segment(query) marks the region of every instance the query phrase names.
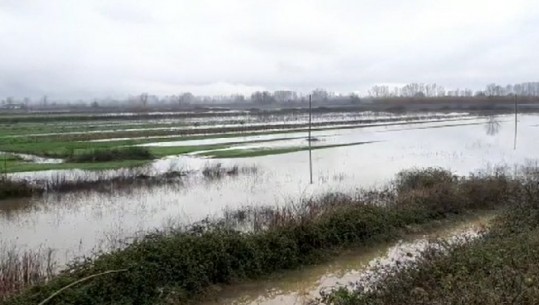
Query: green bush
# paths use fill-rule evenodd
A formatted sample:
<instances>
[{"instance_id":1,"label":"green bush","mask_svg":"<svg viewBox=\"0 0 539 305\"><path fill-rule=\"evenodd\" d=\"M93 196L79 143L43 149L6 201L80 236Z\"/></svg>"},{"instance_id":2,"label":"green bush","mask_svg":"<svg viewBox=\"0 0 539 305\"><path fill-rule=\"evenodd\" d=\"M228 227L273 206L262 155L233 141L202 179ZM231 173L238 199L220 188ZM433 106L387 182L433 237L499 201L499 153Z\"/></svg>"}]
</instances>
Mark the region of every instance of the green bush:
<instances>
[{"instance_id":1,"label":"green bush","mask_svg":"<svg viewBox=\"0 0 539 305\"><path fill-rule=\"evenodd\" d=\"M469 199L481 199L488 203L500 196L511 202L510 208L501 215L487 234L481 238L457 245L438 243L434 244L412 265L399 267L389 270L382 269L377 271L381 278L370 290L359 289L352 291L341 289L325 295L317 302L336 305L387 304L483 304L487 305L502 304L539 304L539 213L539 187L535 181L529 182L522 181L518 187L512 186L511 192L507 193L509 182L504 179L472 177L463 184L464 193L470 195Z\"/></svg>"},{"instance_id":2,"label":"green bush","mask_svg":"<svg viewBox=\"0 0 539 305\"><path fill-rule=\"evenodd\" d=\"M80 153L74 153L69 157L67 159L68 162L86 163L91 162L106 162L110 161L133 160L149 160L154 158L153 154L152 154L148 148L135 146L128 146L130 147L125 147L105 149L95 149L87 151Z\"/></svg>"}]
</instances>

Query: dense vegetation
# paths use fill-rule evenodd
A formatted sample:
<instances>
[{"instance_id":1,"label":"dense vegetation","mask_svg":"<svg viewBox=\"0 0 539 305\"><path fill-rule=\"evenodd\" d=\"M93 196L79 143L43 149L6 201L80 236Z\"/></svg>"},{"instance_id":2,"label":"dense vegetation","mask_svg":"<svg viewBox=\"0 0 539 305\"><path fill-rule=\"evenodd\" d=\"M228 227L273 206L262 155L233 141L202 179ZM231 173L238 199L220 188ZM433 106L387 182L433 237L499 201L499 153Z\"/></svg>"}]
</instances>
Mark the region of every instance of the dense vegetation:
<instances>
[{"instance_id":1,"label":"dense vegetation","mask_svg":"<svg viewBox=\"0 0 539 305\"><path fill-rule=\"evenodd\" d=\"M314 200L306 201L299 206L280 209L260 209L242 210L229 213L219 222L207 221L189 228L146 236L123 249L75 264L54 279L45 284L36 286L9 300L5 304L36 304L68 284L92 275L114 270L121 271L96 277L74 286L53 298L55 304L147 304L184 302L197 297L211 285L258 277L283 269L290 269L322 260L342 247L364 245L372 242L394 238L408 226L446 217L451 214L477 209L497 207L503 204L513 195L515 182L502 175L458 178L443 170L429 169L424 171L411 171L401 174L392 189L383 191L363 192L353 197L341 195L330 195Z\"/></svg>"},{"instance_id":2,"label":"dense vegetation","mask_svg":"<svg viewBox=\"0 0 539 305\"><path fill-rule=\"evenodd\" d=\"M67 160L69 162L78 162L82 163L87 162L107 162L111 161L132 160L149 160L154 158L154 157L148 148L135 146L130 146L126 147L122 147L105 149L96 149L84 151L80 153L76 154L74 153L69 156Z\"/></svg>"},{"instance_id":3,"label":"dense vegetation","mask_svg":"<svg viewBox=\"0 0 539 305\"><path fill-rule=\"evenodd\" d=\"M377 271L383 278L369 291L360 286L353 291L341 289L323 297L320 301L326 304L344 305L369 304L496 304L539 304L539 298L539 222L539 186L536 179L529 179L513 191L513 195L508 198L510 207L497 221L491 230L483 238L457 245L435 244L426 251L421 258L410 266L397 267L396 273L390 273L383 269Z\"/></svg>"}]
</instances>

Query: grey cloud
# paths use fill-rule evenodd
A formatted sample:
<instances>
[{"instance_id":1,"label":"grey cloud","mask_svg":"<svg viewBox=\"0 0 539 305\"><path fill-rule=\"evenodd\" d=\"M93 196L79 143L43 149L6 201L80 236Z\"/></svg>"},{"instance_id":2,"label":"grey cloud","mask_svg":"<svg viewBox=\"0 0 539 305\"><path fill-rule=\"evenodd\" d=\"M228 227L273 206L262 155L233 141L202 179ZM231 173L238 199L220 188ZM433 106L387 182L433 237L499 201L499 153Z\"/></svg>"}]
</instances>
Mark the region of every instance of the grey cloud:
<instances>
[{"instance_id":1,"label":"grey cloud","mask_svg":"<svg viewBox=\"0 0 539 305\"><path fill-rule=\"evenodd\" d=\"M200 94L245 93L264 88L271 90L282 88L304 91L319 87L343 92L365 90L375 83L435 82L451 87L469 87L478 88L491 81L503 83L533 81L539 66L539 35L536 30L539 25L539 15L533 0L516 0L509 3L501 0L405 1L305 1L242 1L238 0L216 1L205 0L119 1L60 1L0 1L0 95L17 97L47 95L62 98L87 98L113 95L124 96L145 91L157 94L174 94L188 90Z\"/></svg>"}]
</instances>

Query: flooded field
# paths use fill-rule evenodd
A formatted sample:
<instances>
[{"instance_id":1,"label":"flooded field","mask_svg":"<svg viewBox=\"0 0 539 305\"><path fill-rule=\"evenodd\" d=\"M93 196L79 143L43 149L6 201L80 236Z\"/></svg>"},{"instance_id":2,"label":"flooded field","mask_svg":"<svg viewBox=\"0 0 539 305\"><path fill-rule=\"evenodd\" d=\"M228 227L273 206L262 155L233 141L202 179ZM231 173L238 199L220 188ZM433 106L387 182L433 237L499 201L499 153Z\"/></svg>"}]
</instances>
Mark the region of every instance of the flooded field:
<instances>
[{"instance_id":1,"label":"flooded field","mask_svg":"<svg viewBox=\"0 0 539 305\"><path fill-rule=\"evenodd\" d=\"M425 117L409 121L404 117L392 117L392 124L353 125L313 131L313 147L321 148L312 151L314 184L309 183L308 153L304 150L308 144L305 132L289 132L278 134L214 137L210 139L193 139L186 141L167 141L140 143L150 147L200 146L219 143L228 146L209 149L201 149L179 156L172 155L156 160L143 169L145 175L155 175L173 171L190 173L174 183L133 188L111 188L103 190L77 191L62 193L49 192L40 197L0 200L0 242L23 248L49 247L55 250L55 258L61 264L75 257L100 249L108 249L118 246L117 239L131 237L151 231L198 221L207 217L218 217L227 209L235 209L247 206L279 206L296 202L301 199L333 192L351 193L360 188L369 188L383 185L399 171L413 167L440 166L464 175L476 170L505 166L535 162L539 148L538 115L523 115L519 117L516 150L513 116L475 117L465 114L451 114L449 118ZM121 175L125 170L94 172L79 170L59 171L58 170L8 174L17 179L41 180L46 179L96 179ZM257 168L232 176L226 175L216 179L203 176L202 169L219 163L224 167ZM235 158L218 158L231 151L235 153ZM252 158L251 152L262 154Z\"/></svg>"},{"instance_id":2,"label":"flooded field","mask_svg":"<svg viewBox=\"0 0 539 305\"><path fill-rule=\"evenodd\" d=\"M35 123L21 123L11 126L2 132L4 136L12 138L29 137L42 137L60 135L104 134L99 138L103 140L111 140L109 135L118 132L167 131L176 131L186 129L224 128L229 127L241 127L245 129L252 127L263 127L267 129L282 125L300 125L308 123L308 114L303 113L297 114L249 114L233 113L233 115L221 116L214 114L208 118L209 113L201 117L194 114L190 116L178 117L181 113L169 113L170 117L161 115L167 115L162 113L148 113L146 119L114 120L102 120L102 116L97 116L91 120L79 122L63 121L44 123L39 125ZM323 113L315 115L312 119L313 124L340 124L351 122L375 123L380 122L446 119L469 117L469 113L423 113L399 114L364 112L338 112L336 113ZM127 118L134 116L134 114L129 114Z\"/></svg>"}]
</instances>

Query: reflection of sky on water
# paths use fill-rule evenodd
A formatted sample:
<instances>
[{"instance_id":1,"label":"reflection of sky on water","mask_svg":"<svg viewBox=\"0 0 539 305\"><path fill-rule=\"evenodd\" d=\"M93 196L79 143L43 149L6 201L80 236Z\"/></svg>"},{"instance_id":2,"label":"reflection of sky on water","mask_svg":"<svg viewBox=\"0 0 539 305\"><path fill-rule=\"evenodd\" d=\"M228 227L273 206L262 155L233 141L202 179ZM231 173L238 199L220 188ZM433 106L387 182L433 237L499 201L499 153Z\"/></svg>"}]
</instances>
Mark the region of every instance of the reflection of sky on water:
<instances>
[{"instance_id":1,"label":"reflection of sky on water","mask_svg":"<svg viewBox=\"0 0 539 305\"><path fill-rule=\"evenodd\" d=\"M513 151L514 124L509 116L497 117L500 123L497 134L488 135L485 125L489 123L487 118L480 119L476 122L464 121L465 125L436 123L338 130L327 134L318 135L322 140L320 145L366 141L379 141L369 144L317 150L313 150L314 184L309 186L307 151L246 159L208 160L189 157L167 158L156 162L153 170L160 171L176 168L197 170L209 163L222 162L226 165L256 165L259 169L257 174L225 178L218 181L206 181L198 174L192 175L181 184L131 189L111 194L106 193L86 192L57 195L51 194L38 198L3 202L0 206L0 240L11 241L21 246L35 247L42 244L65 251L85 252L97 245L107 236L132 236L137 232L161 228L165 224L178 221L189 222L199 220L207 216L217 216L226 208L236 208L247 205L280 205L306 197L334 191L351 192L358 188L375 186L386 182L400 170L412 167L441 166L463 175L489 166L521 164L527 160L536 159L536 153L539 149L539 135L534 127L539 120L539 116L523 115L519 120L519 147ZM45 172L38 175L46 176L53 173Z\"/></svg>"}]
</instances>

